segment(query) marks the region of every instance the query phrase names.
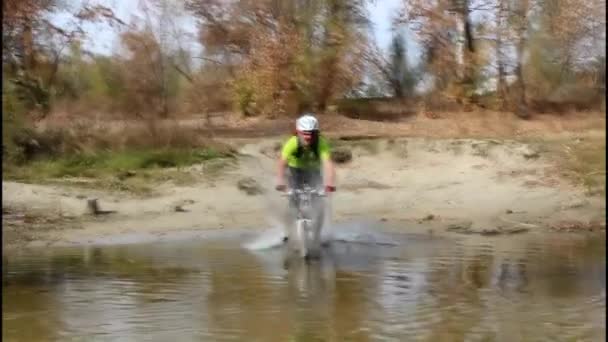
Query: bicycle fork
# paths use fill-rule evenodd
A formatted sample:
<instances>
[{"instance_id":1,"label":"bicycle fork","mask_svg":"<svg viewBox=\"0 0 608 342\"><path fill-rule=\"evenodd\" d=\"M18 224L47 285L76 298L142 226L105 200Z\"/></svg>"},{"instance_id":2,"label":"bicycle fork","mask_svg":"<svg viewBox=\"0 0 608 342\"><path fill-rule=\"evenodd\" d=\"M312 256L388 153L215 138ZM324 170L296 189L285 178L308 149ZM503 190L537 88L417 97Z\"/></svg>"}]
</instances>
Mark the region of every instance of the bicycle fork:
<instances>
[{"instance_id":1,"label":"bicycle fork","mask_svg":"<svg viewBox=\"0 0 608 342\"><path fill-rule=\"evenodd\" d=\"M296 233L299 247L297 246L301 257L308 257L310 252L309 240L310 231L312 224L312 220L308 219L298 219L296 223Z\"/></svg>"}]
</instances>

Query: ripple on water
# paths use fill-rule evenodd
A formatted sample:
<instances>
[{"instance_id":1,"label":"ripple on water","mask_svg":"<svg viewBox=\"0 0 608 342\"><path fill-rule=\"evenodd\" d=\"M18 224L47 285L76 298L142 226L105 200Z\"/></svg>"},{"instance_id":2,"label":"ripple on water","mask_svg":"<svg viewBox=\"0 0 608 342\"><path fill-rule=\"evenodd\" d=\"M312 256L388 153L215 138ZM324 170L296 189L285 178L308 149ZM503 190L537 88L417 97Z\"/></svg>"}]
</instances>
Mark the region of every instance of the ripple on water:
<instances>
[{"instance_id":1,"label":"ripple on water","mask_svg":"<svg viewBox=\"0 0 608 342\"><path fill-rule=\"evenodd\" d=\"M375 340L415 340L432 341L455 340L597 340L605 338L605 237L574 238L554 235L499 240L475 239L444 240L386 234L374 235L390 238L395 247L338 241L324 251L321 259L308 264L294 260L286 270L279 250L249 251L228 239L122 245L114 246L46 249L3 258L3 338L14 341L65 340L82 337L115 340L222 340L275 341L321 339L362 341Z\"/></svg>"}]
</instances>

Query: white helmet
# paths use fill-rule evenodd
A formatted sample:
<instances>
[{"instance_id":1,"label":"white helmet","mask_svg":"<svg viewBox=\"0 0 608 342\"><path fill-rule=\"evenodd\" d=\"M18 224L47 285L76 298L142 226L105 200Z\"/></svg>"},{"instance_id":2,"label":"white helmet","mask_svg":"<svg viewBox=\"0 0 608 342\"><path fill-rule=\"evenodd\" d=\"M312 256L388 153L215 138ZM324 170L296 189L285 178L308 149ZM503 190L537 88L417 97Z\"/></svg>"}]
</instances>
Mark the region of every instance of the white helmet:
<instances>
[{"instance_id":1,"label":"white helmet","mask_svg":"<svg viewBox=\"0 0 608 342\"><path fill-rule=\"evenodd\" d=\"M319 129L319 127L318 120L313 116L309 114L305 114L296 120L296 130L301 131L315 131Z\"/></svg>"}]
</instances>

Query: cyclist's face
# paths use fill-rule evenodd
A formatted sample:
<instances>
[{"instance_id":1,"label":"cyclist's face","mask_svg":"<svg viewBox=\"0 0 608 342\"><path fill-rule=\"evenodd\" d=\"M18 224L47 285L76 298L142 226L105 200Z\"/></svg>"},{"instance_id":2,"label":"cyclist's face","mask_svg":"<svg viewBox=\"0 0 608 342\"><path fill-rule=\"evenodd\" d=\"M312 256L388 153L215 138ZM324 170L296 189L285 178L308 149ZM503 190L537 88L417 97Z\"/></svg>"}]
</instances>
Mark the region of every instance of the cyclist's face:
<instances>
[{"instance_id":1,"label":"cyclist's face","mask_svg":"<svg viewBox=\"0 0 608 342\"><path fill-rule=\"evenodd\" d=\"M305 145L309 145L312 141L313 137L313 132L309 131L298 131L297 134L300 139Z\"/></svg>"}]
</instances>

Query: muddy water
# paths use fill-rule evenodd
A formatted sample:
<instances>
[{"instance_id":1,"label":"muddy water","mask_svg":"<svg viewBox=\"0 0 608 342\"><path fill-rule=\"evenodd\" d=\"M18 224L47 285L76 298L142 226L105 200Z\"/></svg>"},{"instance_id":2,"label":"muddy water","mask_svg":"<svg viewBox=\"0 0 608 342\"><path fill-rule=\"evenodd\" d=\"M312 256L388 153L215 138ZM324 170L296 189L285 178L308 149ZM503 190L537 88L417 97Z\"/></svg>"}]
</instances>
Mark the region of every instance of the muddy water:
<instances>
[{"instance_id":1,"label":"muddy water","mask_svg":"<svg viewBox=\"0 0 608 342\"><path fill-rule=\"evenodd\" d=\"M3 257L3 341L89 340L102 341L500 341L599 341L605 339L605 299L606 279L605 236L533 235L510 237L453 239L397 235L389 237L395 246L368 243L336 242L326 249L319 261L309 264L290 260L286 270L281 249L249 251L241 247L243 236L174 242L42 249Z\"/></svg>"}]
</instances>

